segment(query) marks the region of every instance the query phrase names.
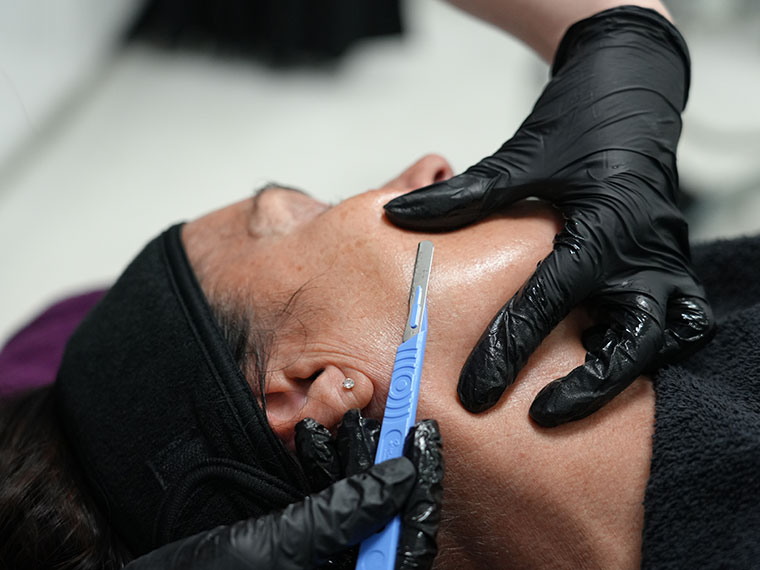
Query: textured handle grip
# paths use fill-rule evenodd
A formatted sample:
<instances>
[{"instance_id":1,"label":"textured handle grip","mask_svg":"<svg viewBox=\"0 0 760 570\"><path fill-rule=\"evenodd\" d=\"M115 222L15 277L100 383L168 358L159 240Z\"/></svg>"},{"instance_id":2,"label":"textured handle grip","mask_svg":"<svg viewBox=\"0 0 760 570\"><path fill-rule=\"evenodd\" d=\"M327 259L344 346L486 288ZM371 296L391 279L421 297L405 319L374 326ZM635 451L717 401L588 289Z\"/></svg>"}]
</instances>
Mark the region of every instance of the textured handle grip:
<instances>
[{"instance_id":1,"label":"textured handle grip","mask_svg":"<svg viewBox=\"0 0 760 570\"><path fill-rule=\"evenodd\" d=\"M375 461L377 463L402 455L405 437L415 420L427 333L427 307L423 307L423 314L419 332L400 345L397 350ZM357 563L356 570L393 570L395 566L396 554L401 525L398 515L382 530L362 542Z\"/></svg>"}]
</instances>

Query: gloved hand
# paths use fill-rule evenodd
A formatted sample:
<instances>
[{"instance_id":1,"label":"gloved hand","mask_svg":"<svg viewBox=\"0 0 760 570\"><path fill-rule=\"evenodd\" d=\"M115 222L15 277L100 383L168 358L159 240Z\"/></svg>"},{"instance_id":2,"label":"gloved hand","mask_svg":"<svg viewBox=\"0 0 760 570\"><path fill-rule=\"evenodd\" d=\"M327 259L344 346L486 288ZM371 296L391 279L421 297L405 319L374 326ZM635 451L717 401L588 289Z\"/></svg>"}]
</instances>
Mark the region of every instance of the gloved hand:
<instances>
[{"instance_id":1,"label":"gloved hand","mask_svg":"<svg viewBox=\"0 0 760 570\"><path fill-rule=\"evenodd\" d=\"M553 252L543 260L521 290L502 308L483 335L461 371L458 393L463 406L476 413L494 406L542 340L576 305L587 300L594 316L606 326L603 336L589 351L585 364L546 386L531 405L530 416L541 425L551 426L585 417L604 405L642 373L660 364L688 354L708 341L713 329L713 315L691 266L686 222L676 204L678 181L675 155L690 78L689 54L683 39L669 22L654 11L624 6L605 11L570 26L556 53L551 79L531 113L514 136L497 151L458 176L394 199L385 206L387 217L401 227L422 230L449 230L470 224L530 196L550 201L563 215L565 225L555 239Z\"/></svg>"},{"instance_id":2,"label":"gloved hand","mask_svg":"<svg viewBox=\"0 0 760 570\"><path fill-rule=\"evenodd\" d=\"M401 510L405 520L417 507L416 496L431 497L436 503L430 508L437 514L440 503L440 477L434 480L428 474L443 472L440 435L436 423L430 420L415 426L408 436L405 457L387 461L333 483L329 487L299 503L290 505L281 512L216 528L166 545L130 563L126 570L209 570L213 569L300 570L314 568L378 530Z\"/></svg>"},{"instance_id":3,"label":"gloved hand","mask_svg":"<svg viewBox=\"0 0 760 570\"><path fill-rule=\"evenodd\" d=\"M440 519L444 465L442 454L442 444L437 424L434 420L423 420L412 427L406 439L404 453L417 467L417 483L411 492L401 515L402 526L397 555L396 570L425 570L430 568L437 553L436 535ZM315 491L323 488L344 476L351 476L366 470L373 464L380 432L380 422L362 417L359 410L353 409L345 414L334 439L326 428L311 419L304 420L297 425L295 438L297 454ZM355 568L357 549L346 556L335 560L333 568Z\"/></svg>"}]
</instances>

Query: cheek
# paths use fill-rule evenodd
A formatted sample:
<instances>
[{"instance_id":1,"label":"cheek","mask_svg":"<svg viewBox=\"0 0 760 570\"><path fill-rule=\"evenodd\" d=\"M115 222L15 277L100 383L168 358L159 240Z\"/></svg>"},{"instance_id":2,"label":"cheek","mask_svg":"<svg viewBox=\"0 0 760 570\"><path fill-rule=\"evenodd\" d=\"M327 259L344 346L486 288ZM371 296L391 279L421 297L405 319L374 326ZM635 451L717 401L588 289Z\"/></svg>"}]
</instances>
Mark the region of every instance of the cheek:
<instances>
[{"instance_id":1,"label":"cheek","mask_svg":"<svg viewBox=\"0 0 760 570\"><path fill-rule=\"evenodd\" d=\"M401 342L407 308L405 287L393 287L388 280L394 269L383 269L374 252L368 251L368 247L359 240L350 243L345 243L337 250L315 254L315 258L325 260L316 263L309 277L305 267L300 277L303 284L291 325L297 324L300 329L303 353L330 363L349 366L359 370L372 381L374 388L373 399L366 413L371 417L381 417L397 347Z\"/></svg>"},{"instance_id":2,"label":"cheek","mask_svg":"<svg viewBox=\"0 0 760 570\"><path fill-rule=\"evenodd\" d=\"M305 286L317 305L324 307L323 317L327 333L333 332L357 340L354 344L362 353L367 355L396 330L399 344L406 316L409 290L419 236L406 240L394 229L392 234L376 219L379 215L368 216L367 211L360 211L353 219L344 213L338 216L326 216L323 223L313 225L309 230L301 234L291 248L300 252L305 269L300 276L302 280L311 275Z\"/></svg>"}]
</instances>

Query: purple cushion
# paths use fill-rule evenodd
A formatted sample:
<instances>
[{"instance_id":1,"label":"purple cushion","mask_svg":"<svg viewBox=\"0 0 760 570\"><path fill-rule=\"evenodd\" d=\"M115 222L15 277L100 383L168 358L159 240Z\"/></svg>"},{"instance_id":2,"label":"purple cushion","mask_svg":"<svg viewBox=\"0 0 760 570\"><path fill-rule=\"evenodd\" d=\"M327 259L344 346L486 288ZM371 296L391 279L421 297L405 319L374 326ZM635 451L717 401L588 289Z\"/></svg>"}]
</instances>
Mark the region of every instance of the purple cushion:
<instances>
[{"instance_id":1,"label":"purple cushion","mask_svg":"<svg viewBox=\"0 0 760 570\"><path fill-rule=\"evenodd\" d=\"M105 290L96 290L60 301L51 306L16 333L0 352L0 397L48 384L55 379L67 341L87 313L104 296Z\"/></svg>"}]
</instances>

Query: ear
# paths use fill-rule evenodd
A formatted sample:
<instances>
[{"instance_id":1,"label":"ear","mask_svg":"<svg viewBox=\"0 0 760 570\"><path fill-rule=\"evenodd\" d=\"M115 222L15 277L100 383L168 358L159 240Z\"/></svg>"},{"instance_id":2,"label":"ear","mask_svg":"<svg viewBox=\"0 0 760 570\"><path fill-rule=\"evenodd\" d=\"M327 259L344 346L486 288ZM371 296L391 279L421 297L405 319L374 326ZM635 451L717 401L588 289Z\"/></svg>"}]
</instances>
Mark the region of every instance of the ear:
<instances>
[{"instance_id":1,"label":"ear","mask_svg":"<svg viewBox=\"0 0 760 570\"><path fill-rule=\"evenodd\" d=\"M265 392L267 416L272 429L292 450L294 437L295 425L304 418L311 417L329 429L335 428L345 413L352 408L362 409L369 405L374 392L373 382L359 371L329 364L322 367L317 363L308 364L300 359L296 364L270 375ZM351 390L344 387L345 378L350 378L355 382Z\"/></svg>"}]
</instances>

